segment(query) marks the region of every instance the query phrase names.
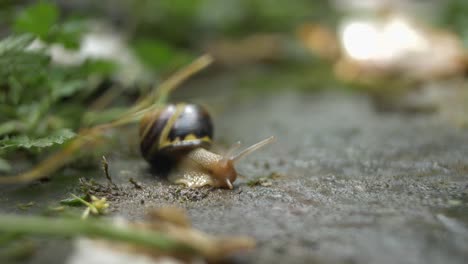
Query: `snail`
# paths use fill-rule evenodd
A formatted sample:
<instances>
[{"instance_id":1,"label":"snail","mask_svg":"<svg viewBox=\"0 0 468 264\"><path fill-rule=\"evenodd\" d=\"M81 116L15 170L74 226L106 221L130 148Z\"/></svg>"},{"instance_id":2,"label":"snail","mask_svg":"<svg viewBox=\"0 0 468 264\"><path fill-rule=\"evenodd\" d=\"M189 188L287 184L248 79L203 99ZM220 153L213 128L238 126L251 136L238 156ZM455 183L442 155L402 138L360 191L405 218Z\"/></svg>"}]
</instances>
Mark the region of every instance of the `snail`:
<instances>
[{"instance_id":1,"label":"snail","mask_svg":"<svg viewBox=\"0 0 468 264\"><path fill-rule=\"evenodd\" d=\"M234 155L235 151L240 147L240 143L236 143L224 156L208 151L212 144L213 134L213 124L209 114L201 105L193 104L179 103L177 104L170 104L163 108L147 113L140 122L140 149L143 156L158 172L169 173L169 180L177 184L183 184L190 188L201 187L207 185L232 189L238 174L234 166L240 159L273 141L275 137L270 137L250 146Z\"/></svg>"}]
</instances>

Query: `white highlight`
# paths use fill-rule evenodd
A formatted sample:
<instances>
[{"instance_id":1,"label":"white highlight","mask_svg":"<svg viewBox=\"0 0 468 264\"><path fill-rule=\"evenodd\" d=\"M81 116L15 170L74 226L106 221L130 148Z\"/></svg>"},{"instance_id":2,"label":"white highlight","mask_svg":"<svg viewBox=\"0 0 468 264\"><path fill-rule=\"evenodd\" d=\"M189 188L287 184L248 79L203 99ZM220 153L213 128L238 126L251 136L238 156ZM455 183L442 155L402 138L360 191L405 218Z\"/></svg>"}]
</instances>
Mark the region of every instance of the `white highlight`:
<instances>
[{"instance_id":1,"label":"white highlight","mask_svg":"<svg viewBox=\"0 0 468 264\"><path fill-rule=\"evenodd\" d=\"M410 54L425 52L430 46L427 40L423 37L423 33L419 31L404 19L400 17L393 17L381 23L370 21L352 21L345 24L341 32L341 42L346 53L351 59L362 61L370 61L380 63L389 63L396 60L401 59Z\"/></svg>"},{"instance_id":2,"label":"white highlight","mask_svg":"<svg viewBox=\"0 0 468 264\"><path fill-rule=\"evenodd\" d=\"M373 24L366 22L351 22L345 26L342 35L342 40L345 50L349 56L355 59L360 60L367 60L375 58L377 53L378 43L378 32L377 28Z\"/></svg>"}]
</instances>

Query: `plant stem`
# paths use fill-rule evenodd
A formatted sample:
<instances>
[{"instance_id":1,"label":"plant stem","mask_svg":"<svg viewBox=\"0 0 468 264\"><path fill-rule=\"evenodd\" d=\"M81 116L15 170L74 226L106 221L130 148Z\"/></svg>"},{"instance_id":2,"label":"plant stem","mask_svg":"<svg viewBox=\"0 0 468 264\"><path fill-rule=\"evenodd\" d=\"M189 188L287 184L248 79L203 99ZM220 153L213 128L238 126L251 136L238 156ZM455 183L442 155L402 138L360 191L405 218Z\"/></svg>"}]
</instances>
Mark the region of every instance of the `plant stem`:
<instances>
[{"instance_id":1,"label":"plant stem","mask_svg":"<svg viewBox=\"0 0 468 264\"><path fill-rule=\"evenodd\" d=\"M4 232L17 234L36 235L42 235L65 238L77 236L84 236L93 238L97 238L129 243L136 245L149 247L168 252L192 252L194 249L188 245L175 240L161 233L150 230L143 230L130 227L123 227L117 226L106 220L98 220L94 219L91 221L87 220L56 218L58 219L37 216L0 215L0 232Z\"/></svg>"},{"instance_id":2,"label":"plant stem","mask_svg":"<svg viewBox=\"0 0 468 264\"><path fill-rule=\"evenodd\" d=\"M166 80L157 87L153 89L153 92L149 94L146 98L137 104L134 110L141 110L155 104L159 105L164 104L167 100L170 93L183 82L196 73L200 71L210 65L214 60L212 56L208 54L199 57L191 63L176 72L172 75Z\"/></svg>"}]
</instances>

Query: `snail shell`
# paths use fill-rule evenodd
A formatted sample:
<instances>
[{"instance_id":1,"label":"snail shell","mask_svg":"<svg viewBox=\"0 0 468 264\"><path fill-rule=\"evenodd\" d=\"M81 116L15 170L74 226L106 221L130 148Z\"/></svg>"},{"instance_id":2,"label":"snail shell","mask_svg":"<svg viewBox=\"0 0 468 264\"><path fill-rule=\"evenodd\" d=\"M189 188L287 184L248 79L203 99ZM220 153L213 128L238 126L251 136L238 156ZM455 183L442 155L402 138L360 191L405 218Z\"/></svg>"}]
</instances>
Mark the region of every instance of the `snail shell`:
<instances>
[{"instance_id":1,"label":"snail shell","mask_svg":"<svg viewBox=\"0 0 468 264\"><path fill-rule=\"evenodd\" d=\"M140 149L144 158L153 166L158 169L167 170L184 155L188 152L197 148L207 148L211 147L213 135L213 127L211 118L207 111L199 105L179 103L180 104L171 104L160 110L150 112L144 116L140 124Z\"/></svg>"}]
</instances>

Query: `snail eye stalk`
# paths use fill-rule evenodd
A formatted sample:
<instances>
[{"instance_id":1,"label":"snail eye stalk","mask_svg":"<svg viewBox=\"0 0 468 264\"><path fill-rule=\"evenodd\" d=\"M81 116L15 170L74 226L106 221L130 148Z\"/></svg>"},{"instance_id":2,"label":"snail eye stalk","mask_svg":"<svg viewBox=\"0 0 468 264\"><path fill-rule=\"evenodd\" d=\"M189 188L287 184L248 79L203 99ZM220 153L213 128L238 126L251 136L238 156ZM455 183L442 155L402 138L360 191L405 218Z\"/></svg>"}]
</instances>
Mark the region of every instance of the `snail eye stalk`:
<instances>
[{"instance_id":1,"label":"snail eye stalk","mask_svg":"<svg viewBox=\"0 0 468 264\"><path fill-rule=\"evenodd\" d=\"M238 161L244 157L261 148L275 141L275 137L273 136L270 137L259 142L246 148L236 155L233 156L229 159L234 163Z\"/></svg>"},{"instance_id":2,"label":"snail eye stalk","mask_svg":"<svg viewBox=\"0 0 468 264\"><path fill-rule=\"evenodd\" d=\"M230 158L234 155L234 154L237 149L241 146L241 142L239 140L238 142L234 143L228 150L224 156L223 161L227 162L233 159Z\"/></svg>"}]
</instances>

